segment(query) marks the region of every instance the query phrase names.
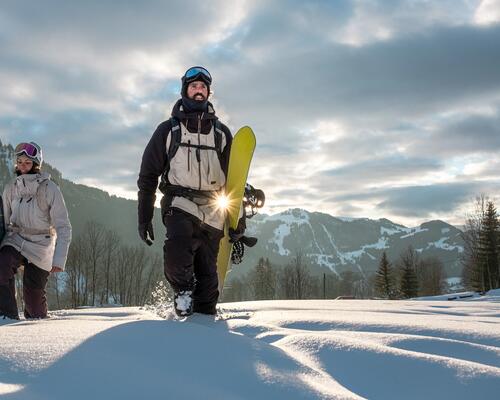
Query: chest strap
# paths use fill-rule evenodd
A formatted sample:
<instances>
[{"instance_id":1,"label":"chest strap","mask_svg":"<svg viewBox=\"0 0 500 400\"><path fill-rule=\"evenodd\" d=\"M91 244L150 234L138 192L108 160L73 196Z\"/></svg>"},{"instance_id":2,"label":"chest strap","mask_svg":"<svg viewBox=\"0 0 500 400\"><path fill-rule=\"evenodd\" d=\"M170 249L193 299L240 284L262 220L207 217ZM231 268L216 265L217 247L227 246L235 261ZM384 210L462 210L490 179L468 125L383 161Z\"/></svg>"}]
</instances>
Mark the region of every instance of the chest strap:
<instances>
[{"instance_id":1,"label":"chest strap","mask_svg":"<svg viewBox=\"0 0 500 400\"><path fill-rule=\"evenodd\" d=\"M176 185L166 185L164 193L166 196L177 197L181 197L186 198L190 200L199 205L205 205L215 201L220 191L203 191L184 187Z\"/></svg>"}]
</instances>

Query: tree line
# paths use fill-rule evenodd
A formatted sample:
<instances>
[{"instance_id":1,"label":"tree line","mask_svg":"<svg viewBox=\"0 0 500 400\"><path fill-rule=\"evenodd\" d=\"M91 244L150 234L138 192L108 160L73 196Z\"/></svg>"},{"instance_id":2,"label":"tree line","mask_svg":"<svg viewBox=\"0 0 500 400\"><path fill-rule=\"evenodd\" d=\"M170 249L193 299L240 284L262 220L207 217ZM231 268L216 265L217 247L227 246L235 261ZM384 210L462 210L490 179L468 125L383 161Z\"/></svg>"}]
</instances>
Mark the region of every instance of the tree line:
<instances>
[{"instance_id":1,"label":"tree line","mask_svg":"<svg viewBox=\"0 0 500 400\"><path fill-rule=\"evenodd\" d=\"M163 277L163 258L158 254L147 251L146 247L141 245L131 246L124 245L117 233L94 221L90 221L85 226L81 234L73 239L69 249L65 272L51 275L47 287L47 297L50 309L75 308L85 306L115 305L134 306L144 305L151 296L153 289ZM18 275L17 280L19 301L22 302L22 278Z\"/></svg>"},{"instance_id":2,"label":"tree line","mask_svg":"<svg viewBox=\"0 0 500 400\"><path fill-rule=\"evenodd\" d=\"M394 263L389 260L385 251L382 254L377 271L373 278L374 290L376 297L388 299L407 299L415 297L428 296L434 296L442 294L447 290L446 276L443 262L438 257L431 257L421 258L418 253L410 245L399 257Z\"/></svg>"},{"instance_id":3,"label":"tree line","mask_svg":"<svg viewBox=\"0 0 500 400\"><path fill-rule=\"evenodd\" d=\"M410 246L400 256L393 266L384 252L380 261L379 268L375 274L368 275L361 272L347 270L337 274L332 272L314 275L301 250L284 266L274 265L266 258L260 258L256 266L245 276L231 279L229 286L225 289L223 301L271 300L280 299L329 299L341 297L365 299L374 298L388 298L393 299L442 294L447 288L443 262L434 257L420 259L418 253Z\"/></svg>"},{"instance_id":4,"label":"tree line","mask_svg":"<svg viewBox=\"0 0 500 400\"><path fill-rule=\"evenodd\" d=\"M331 272L314 275L306 258L300 250L284 265L274 265L266 258L260 258L257 264L247 275L231 279L220 301L235 301L275 299L328 299L340 297L400 299L443 294L447 289L443 262L435 257L422 258L418 252L410 246L394 260L390 260L385 252L381 255L377 271L370 275L357 271L344 271L338 274ZM155 287L163 280L163 260L160 254L148 252L145 246L128 246L123 244L117 234L94 221L89 221L82 233L72 241L69 251L66 272L59 274L51 274L47 290L49 307L55 309L116 304L131 306L144 305L152 296ZM483 292L500 287L500 222L494 202L481 195L476 201L474 212L467 216L464 231L462 235L465 245L461 260L463 265L462 282L466 289ZM22 302L22 278L18 273L17 281L19 301Z\"/></svg>"}]
</instances>

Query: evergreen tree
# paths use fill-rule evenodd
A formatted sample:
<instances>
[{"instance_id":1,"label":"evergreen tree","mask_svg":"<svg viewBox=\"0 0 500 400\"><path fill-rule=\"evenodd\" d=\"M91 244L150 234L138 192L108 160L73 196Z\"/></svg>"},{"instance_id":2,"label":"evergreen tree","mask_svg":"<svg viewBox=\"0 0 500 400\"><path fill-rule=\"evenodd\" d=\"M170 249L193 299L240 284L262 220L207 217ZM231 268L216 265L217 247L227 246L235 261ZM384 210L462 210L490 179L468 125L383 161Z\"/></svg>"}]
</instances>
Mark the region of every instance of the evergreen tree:
<instances>
[{"instance_id":1,"label":"evergreen tree","mask_svg":"<svg viewBox=\"0 0 500 400\"><path fill-rule=\"evenodd\" d=\"M418 294L418 280L416 272L416 268L418 261L418 257L416 252L411 245L407 249L401 256L400 261L400 265L401 277L399 290L400 294L403 298L407 298L416 297Z\"/></svg>"},{"instance_id":2,"label":"evergreen tree","mask_svg":"<svg viewBox=\"0 0 500 400\"><path fill-rule=\"evenodd\" d=\"M393 299L395 294L394 280L394 276L391 264L387 258L386 252L384 251L381 258L378 269L376 273L375 280L375 288L377 295L386 298Z\"/></svg>"},{"instance_id":3,"label":"evergreen tree","mask_svg":"<svg viewBox=\"0 0 500 400\"><path fill-rule=\"evenodd\" d=\"M480 277L478 290L487 291L496 288L500 286L499 277L499 237L499 221L497 211L493 202L488 201L481 225L481 229L479 233L478 248L478 259L476 276Z\"/></svg>"},{"instance_id":4,"label":"evergreen tree","mask_svg":"<svg viewBox=\"0 0 500 400\"><path fill-rule=\"evenodd\" d=\"M475 203L475 209L473 213L468 215L465 224L465 228L462 237L464 244L464 251L462 257L463 270L462 271L462 280L465 287L469 290L473 290L480 291L484 290L483 280L482 265L480 262L479 251L479 242L480 234L483 229L482 227L486 212L487 197L483 194L477 197Z\"/></svg>"},{"instance_id":5,"label":"evergreen tree","mask_svg":"<svg viewBox=\"0 0 500 400\"><path fill-rule=\"evenodd\" d=\"M403 298L410 298L418 296L418 283L417 276L413 267L407 266L403 268L401 280L400 291Z\"/></svg>"},{"instance_id":6,"label":"evergreen tree","mask_svg":"<svg viewBox=\"0 0 500 400\"><path fill-rule=\"evenodd\" d=\"M260 258L257 264L251 274L251 283L253 290L253 298L257 300L275 299L276 278L276 274L269 261L269 259Z\"/></svg>"}]
</instances>

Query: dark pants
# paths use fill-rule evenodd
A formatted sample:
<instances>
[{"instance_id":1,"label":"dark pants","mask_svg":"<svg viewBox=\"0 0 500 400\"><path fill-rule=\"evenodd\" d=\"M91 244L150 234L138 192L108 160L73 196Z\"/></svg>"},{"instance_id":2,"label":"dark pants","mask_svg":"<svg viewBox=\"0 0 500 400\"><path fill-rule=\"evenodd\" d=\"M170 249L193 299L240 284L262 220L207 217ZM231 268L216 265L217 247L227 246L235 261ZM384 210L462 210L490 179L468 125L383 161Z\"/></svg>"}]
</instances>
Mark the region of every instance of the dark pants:
<instances>
[{"instance_id":1,"label":"dark pants","mask_svg":"<svg viewBox=\"0 0 500 400\"><path fill-rule=\"evenodd\" d=\"M215 314L218 297L217 255L222 234L203 229L194 218L181 211L174 209L168 209L163 215L163 221L166 227L167 231L164 247L164 267L165 277L175 292L186 290L193 290L193 310L200 313Z\"/></svg>"},{"instance_id":2,"label":"dark pants","mask_svg":"<svg viewBox=\"0 0 500 400\"><path fill-rule=\"evenodd\" d=\"M50 273L27 261L25 257L13 247L9 246L5 246L0 249L0 315L4 315L10 318L18 318L18 311L15 293L15 275L19 266L24 265L23 284L23 291L25 307L24 314L26 318L43 318L47 317L46 287Z\"/></svg>"}]
</instances>

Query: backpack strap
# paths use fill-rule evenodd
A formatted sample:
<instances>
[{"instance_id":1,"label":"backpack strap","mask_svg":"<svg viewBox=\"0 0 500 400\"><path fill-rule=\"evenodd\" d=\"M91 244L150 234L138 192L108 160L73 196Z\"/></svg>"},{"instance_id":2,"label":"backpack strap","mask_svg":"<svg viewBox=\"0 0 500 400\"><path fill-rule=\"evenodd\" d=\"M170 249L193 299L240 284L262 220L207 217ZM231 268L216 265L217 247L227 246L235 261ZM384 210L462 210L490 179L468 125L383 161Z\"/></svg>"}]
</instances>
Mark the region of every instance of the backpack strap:
<instances>
[{"instance_id":1,"label":"backpack strap","mask_svg":"<svg viewBox=\"0 0 500 400\"><path fill-rule=\"evenodd\" d=\"M221 122L217 119L216 118L214 125L214 141L215 147L219 161L222 168L222 139L225 134L222 128Z\"/></svg>"},{"instance_id":2,"label":"backpack strap","mask_svg":"<svg viewBox=\"0 0 500 400\"><path fill-rule=\"evenodd\" d=\"M167 160L163 174L162 172L159 188L162 193L165 193L168 185L168 175L170 168L170 162L175 155L181 143L181 129L179 120L172 116L169 120L171 124L171 128L167 136L166 145L166 150Z\"/></svg>"},{"instance_id":3,"label":"backpack strap","mask_svg":"<svg viewBox=\"0 0 500 400\"><path fill-rule=\"evenodd\" d=\"M178 149L181 142L181 129L179 120L174 117L170 118L171 125L171 129L169 133L170 137L170 142L167 151L168 162L167 167L167 174L169 168L170 160L172 160L176 153Z\"/></svg>"}]
</instances>

